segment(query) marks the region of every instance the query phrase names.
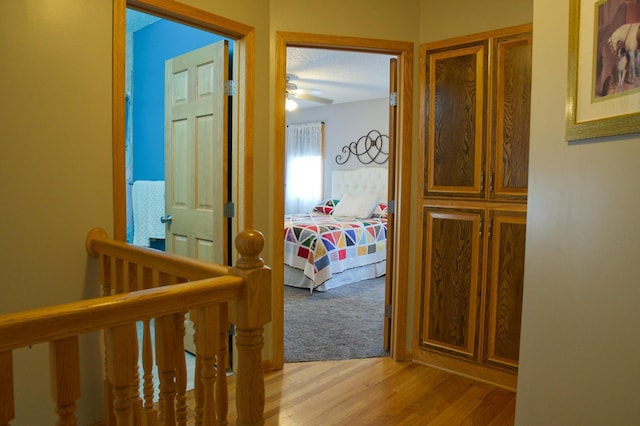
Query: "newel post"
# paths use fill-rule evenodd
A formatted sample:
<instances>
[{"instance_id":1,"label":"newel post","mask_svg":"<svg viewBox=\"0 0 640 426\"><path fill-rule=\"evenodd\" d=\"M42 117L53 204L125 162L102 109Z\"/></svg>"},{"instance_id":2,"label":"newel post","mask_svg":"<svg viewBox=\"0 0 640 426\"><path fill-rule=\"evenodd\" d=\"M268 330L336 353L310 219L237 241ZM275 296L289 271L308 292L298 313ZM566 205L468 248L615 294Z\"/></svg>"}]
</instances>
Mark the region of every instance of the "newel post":
<instances>
[{"instance_id":1,"label":"newel post","mask_svg":"<svg viewBox=\"0 0 640 426\"><path fill-rule=\"evenodd\" d=\"M245 281L245 290L242 298L231 303L229 313L231 322L236 325L236 344L238 352L238 367L236 385L236 405L238 418L237 425L264 425L264 382L262 360L262 351L264 344L264 325L271 320L271 298L272 294L271 271L259 256L264 246L264 236L257 230L245 230L236 237L235 244L240 256L235 266L230 269L231 274L243 277Z\"/></svg>"}]
</instances>

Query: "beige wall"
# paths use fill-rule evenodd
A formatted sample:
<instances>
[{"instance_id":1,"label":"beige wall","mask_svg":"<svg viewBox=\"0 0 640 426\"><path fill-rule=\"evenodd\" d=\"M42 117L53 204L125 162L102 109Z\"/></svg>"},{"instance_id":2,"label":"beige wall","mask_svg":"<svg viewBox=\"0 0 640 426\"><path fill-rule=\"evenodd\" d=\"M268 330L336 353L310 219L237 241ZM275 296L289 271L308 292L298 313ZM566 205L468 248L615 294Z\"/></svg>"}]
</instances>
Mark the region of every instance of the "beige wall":
<instances>
[{"instance_id":1,"label":"beige wall","mask_svg":"<svg viewBox=\"0 0 640 426\"><path fill-rule=\"evenodd\" d=\"M0 4L0 55L3 59L0 74L0 122L2 150L0 156L0 195L3 201L0 230L0 314L9 312L98 296L97 265L94 259L88 258L84 247L85 234L93 227L100 226L113 235L111 100L112 30L112 0L4 0ZM48 383L39 381L49 375L46 346L39 345L14 353L17 425L53 424L53 407L45 403L50 400ZM217 2L226 16L256 27L256 67L263 70L256 79L256 111L266 111L269 90L265 75L268 68L268 3L236 0L231 7L229 2ZM81 347L82 367L82 397L79 403L79 424L88 424L102 418L101 375L102 355L98 338L94 335L83 339ZM255 114L256 152L263 159L269 152L268 114Z\"/></svg>"},{"instance_id":2,"label":"beige wall","mask_svg":"<svg viewBox=\"0 0 640 426\"><path fill-rule=\"evenodd\" d=\"M98 2L11 0L0 2L0 54L2 65L0 73L1 113L0 195L3 203L0 225L0 313L66 302L99 295L95 261L88 261L83 241L89 229L98 225L112 232L113 217L111 127L111 9L109 0ZM42 401L49 400L48 383L39 384L37 377L49 377L45 346L37 346L14 353L17 405L21 418L17 425L52 424L51 416L43 417L30 399L34 395ZM100 407L97 376L85 375L82 383L84 396L81 417ZM84 367L85 371L99 371L101 358L95 337L82 340L81 351L90 361Z\"/></svg>"},{"instance_id":3,"label":"beige wall","mask_svg":"<svg viewBox=\"0 0 640 426\"><path fill-rule=\"evenodd\" d=\"M640 290L640 227L638 223L640 168L640 140L637 135L595 140L580 144L567 144L564 139L564 118L567 88L568 2L559 7L557 0L536 0L534 7L534 28L532 126L530 158L530 185L521 358L517 405L517 423L523 425L555 424L622 425L638 424L640 417L640 335L638 331Z\"/></svg>"},{"instance_id":4,"label":"beige wall","mask_svg":"<svg viewBox=\"0 0 640 426\"><path fill-rule=\"evenodd\" d=\"M536 0L534 12L534 84L529 213L521 368L517 413L519 424L580 424L629 423L640 418L637 407L640 337L632 326L638 324L640 228L635 226L639 199L635 183L639 181L640 142L634 136L569 146L563 140L566 84L567 8L551 0ZM82 244L87 231L97 225L112 231L111 72L111 0L10 0L0 2L0 54L4 60L0 73L2 148L0 159L0 194L5 204L0 225L0 313L57 303L96 295L95 262L87 257ZM327 0L317 9L293 0L214 2L207 0L187 0L189 4L256 27L255 159L274 158L274 32L293 31L415 41L414 166L418 160L417 103L418 43L530 22L532 17L532 0L455 1L407 0L400 2ZM40 386L31 378L46 371L46 357L41 347L21 351L15 357L19 421L14 424L51 424L48 408L29 410L31 399L48 400L48 386ZM269 162L256 162L254 177L256 225L271 239L273 218L261 215L274 203L270 187L274 174ZM84 381L80 423L85 425L99 416L100 379L96 372ZM100 360L96 338L87 338L82 351ZM98 371L95 365L83 365L84 373ZM268 262L273 256L268 247L264 256Z\"/></svg>"},{"instance_id":5,"label":"beige wall","mask_svg":"<svg viewBox=\"0 0 640 426\"><path fill-rule=\"evenodd\" d=\"M449 1L435 0L421 0L420 42L422 43L482 32L532 22L532 10L533 0L484 0L480 1L466 0Z\"/></svg>"},{"instance_id":6,"label":"beige wall","mask_svg":"<svg viewBox=\"0 0 640 426\"><path fill-rule=\"evenodd\" d=\"M0 193L5 204L1 222L0 314L99 295L95 260L87 258L84 241L87 231L96 225L113 234L112 152L111 117L112 0L9 0L0 2L0 54L3 60L0 82L2 97L1 105L2 153L0 157ZM418 27L416 0L406 0L395 16L393 6L382 0L355 3L333 0L325 2L321 13L299 8L298 2L241 0L222 2L187 0L183 2L254 27L256 44L254 118L256 166L254 170L255 226L264 231L268 240L274 235L273 218L268 215L274 202L271 189L273 174L270 160L274 155L273 103L275 30L299 31L402 40L416 40ZM46 347L38 346L15 353L17 425L52 424L53 408L43 405L34 410L33 401L49 401L48 384L32 379L47 375ZM82 398L80 402L79 424L87 424L101 418L101 376L99 364L102 358L97 337L91 336L82 343L82 354L95 361L83 366ZM264 254L268 263L273 257L268 244Z\"/></svg>"}]
</instances>

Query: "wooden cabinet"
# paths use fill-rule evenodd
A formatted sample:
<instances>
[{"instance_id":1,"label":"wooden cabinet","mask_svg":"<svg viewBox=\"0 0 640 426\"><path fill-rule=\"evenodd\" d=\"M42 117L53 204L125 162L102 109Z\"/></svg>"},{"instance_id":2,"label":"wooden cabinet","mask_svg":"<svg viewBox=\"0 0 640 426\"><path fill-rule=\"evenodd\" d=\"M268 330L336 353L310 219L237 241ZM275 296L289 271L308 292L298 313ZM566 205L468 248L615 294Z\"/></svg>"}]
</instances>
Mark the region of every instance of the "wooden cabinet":
<instances>
[{"instance_id":1,"label":"wooden cabinet","mask_svg":"<svg viewBox=\"0 0 640 426\"><path fill-rule=\"evenodd\" d=\"M521 34L509 35L493 39L495 57L494 58L493 73L492 120L489 126L490 130L489 198L499 200L526 200L527 194L529 153L531 86L531 63L532 33L529 31Z\"/></svg>"},{"instance_id":2,"label":"wooden cabinet","mask_svg":"<svg viewBox=\"0 0 640 426\"><path fill-rule=\"evenodd\" d=\"M490 219L487 234L489 245L485 292L485 331L482 361L489 364L510 368L515 368L518 364L522 306L524 267L526 220L525 213L495 210L490 212Z\"/></svg>"},{"instance_id":3,"label":"wooden cabinet","mask_svg":"<svg viewBox=\"0 0 640 426\"><path fill-rule=\"evenodd\" d=\"M436 204L423 206L423 272L419 335L420 346L476 362L508 369L516 369L518 361L523 282L526 221L525 212L490 208L445 206Z\"/></svg>"},{"instance_id":4,"label":"wooden cabinet","mask_svg":"<svg viewBox=\"0 0 640 426\"><path fill-rule=\"evenodd\" d=\"M428 206L423 209L423 239L424 243L423 258L424 271L422 283L424 287L421 313L420 344L426 347L457 355L469 359L477 359L477 338L480 301L482 244L481 237L485 212L480 209L454 209Z\"/></svg>"},{"instance_id":5,"label":"wooden cabinet","mask_svg":"<svg viewBox=\"0 0 640 426\"><path fill-rule=\"evenodd\" d=\"M486 100L487 83L486 76L488 43L486 39L454 46L448 46L427 50L423 52L425 73L424 86L424 104L426 108L426 136L424 191L424 196L447 196L485 198L484 181L485 143L486 138L485 125L487 113Z\"/></svg>"},{"instance_id":6,"label":"wooden cabinet","mask_svg":"<svg viewBox=\"0 0 640 426\"><path fill-rule=\"evenodd\" d=\"M499 36L450 44L443 42L423 46L422 53L423 76L422 81L424 97L422 101L425 141L424 196L506 200L526 199L527 189L530 117L531 57L532 35L530 31L520 32L527 28L519 27L512 34L507 29L497 33Z\"/></svg>"},{"instance_id":7,"label":"wooden cabinet","mask_svg":"<svg viewBox=\"0 0 640 426\"><path fill-rule=\"evenodd\" d=\"M414 358L431 364L507 386L514 385L518 362L525 246L529 137L532 29L530 24L424 45L421 50L421 74L424 164L421 247L421 277L417 321L417 342Z\"/></svg>"}]
</instances>

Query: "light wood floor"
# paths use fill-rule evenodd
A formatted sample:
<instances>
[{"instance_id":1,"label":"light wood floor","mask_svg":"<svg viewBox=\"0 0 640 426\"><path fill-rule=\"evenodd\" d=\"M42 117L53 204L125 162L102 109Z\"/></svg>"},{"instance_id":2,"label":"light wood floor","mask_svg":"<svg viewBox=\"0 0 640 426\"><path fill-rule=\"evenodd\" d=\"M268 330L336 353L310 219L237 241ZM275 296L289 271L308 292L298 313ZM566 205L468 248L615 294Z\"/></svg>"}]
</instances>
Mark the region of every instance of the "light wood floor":
<instances>
[{"instance_id":1,"label":"light wood floor","mask_svg":"<svg viewBox=\"0 0 640 426\"><path fill-rule=\"evenodd\" d=\"M265 416L267 425L422 425L513 425L515 412L515 393L435 369L408 362L398 363L388 358L371 358L355 360L294 363L285 364L284 370L270 372L265 375ZM231 424L235 424L235 400L230 400L229 418ZM234 394L235 383L231 376L228 389Z\"/></svg>"}]
</instances>

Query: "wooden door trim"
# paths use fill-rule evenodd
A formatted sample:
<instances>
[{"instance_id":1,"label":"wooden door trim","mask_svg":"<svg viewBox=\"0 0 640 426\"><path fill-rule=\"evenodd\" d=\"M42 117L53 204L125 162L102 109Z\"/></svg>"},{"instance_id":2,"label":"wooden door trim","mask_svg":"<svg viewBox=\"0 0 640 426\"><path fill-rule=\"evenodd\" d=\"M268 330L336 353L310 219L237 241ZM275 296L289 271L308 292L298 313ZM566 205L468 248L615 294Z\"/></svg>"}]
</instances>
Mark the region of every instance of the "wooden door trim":
<instances>
[{"instance_id":1,"label":"wooden door trim","mask_svg":"<svg viewBox=\"0 0 640 426\"><path fill-rule=\"evenodd\" d=\"M232 130L236 144L233 161L237 171L233 177L234 192L237 196L237 211L242 213L235 222L232 232L234 236L239 230L252 227L253 196L251 185L245 185L251 180L253 149L253 110L254 82L255 31L253 27L189 6L171 0L114 0L113 7L112 118L113 148L114 233L116 240L126 241L126 176L125 153L125 77L126 11L127 7L168 19L233 39L235 43L234 62L234 77L242 87L233 101L233 111L229 111L235 118Z\"/></svg>"},{"instance_id":2,"label":"wooden door trim","mask_svg":"<svg viewBox=\"0 0 640 426\"><path fill-rule=\"evenodd\" d=\"M275 75L275 131L274 184L273 228L277 235L282 235L284 210L284 166L285 120L286 47L304 47L343 50L396 55L398 59L399 92L398 97L398 142L396 147L395 188L396 207L393 242L396 251L393 256L393 289L391 358L403 361L406 357L407 304L409 256L408 250L410 235L409 229L410 211L412 114L413 96L413 56L414 44L410 42L304 33L283 32L277 31L276 36ZM275 285L273 296L273 328L274 368L281 368L284 363L284 290L282 286ZM284 243L283 239L275 239L274 244L273 283L282 283L284 279L284 261L283 257Z\"/></svg>"}]
</instances>

